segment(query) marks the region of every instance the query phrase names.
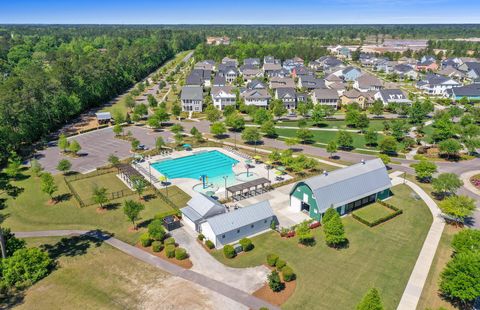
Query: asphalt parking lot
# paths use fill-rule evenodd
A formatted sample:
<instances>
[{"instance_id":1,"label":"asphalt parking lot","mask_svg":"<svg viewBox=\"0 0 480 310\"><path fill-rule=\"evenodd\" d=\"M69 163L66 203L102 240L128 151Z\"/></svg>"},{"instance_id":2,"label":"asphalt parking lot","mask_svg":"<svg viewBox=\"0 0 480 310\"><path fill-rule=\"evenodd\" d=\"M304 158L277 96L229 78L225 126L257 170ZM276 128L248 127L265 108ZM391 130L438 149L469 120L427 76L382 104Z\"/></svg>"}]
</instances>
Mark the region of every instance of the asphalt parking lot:
<instances>
[{"instance_id":1,"label":"asphalt parking lot","mask_svg":"<svg viewBox=\"0 0 480 310\"><path fill-rule=\"evenodd\" d=\"M130 142L115 138L112 127L110 127L67 138L69 140L77 140L83 149L79 152L84 155L75 158L62 154L54 141L44 150L37 152L36 156L43 168L48 172L55 173L59 172L56 167L61 159L68 159L72 164L71 170L82 173L86 173L107 164L109 155L113 154L121 159L126 158L132 155ZM143 144L149 148L154 148L156 137L161 136L167 141L172 137L171 133L166 131L154 132L149 129L135 126L125 127L125 132L131 131L133 136L139 140L141 144Z\"/></svg>"}]
</instances>

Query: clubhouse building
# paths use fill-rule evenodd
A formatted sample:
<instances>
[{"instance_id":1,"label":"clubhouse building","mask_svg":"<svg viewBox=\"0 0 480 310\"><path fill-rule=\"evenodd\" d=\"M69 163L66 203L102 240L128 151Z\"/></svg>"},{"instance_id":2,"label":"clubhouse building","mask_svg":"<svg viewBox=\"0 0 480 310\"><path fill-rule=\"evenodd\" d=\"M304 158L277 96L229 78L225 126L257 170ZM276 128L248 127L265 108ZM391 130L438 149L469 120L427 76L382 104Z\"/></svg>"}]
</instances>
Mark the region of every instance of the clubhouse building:
<instances>
[{"instance_id":1,"label":"clubhouse building","mask_svg":"<svg viewBox=\"0 0 480 310\"><path fill-rule=\"evenodd\" d=\"M325 172L321 175L313 177L295 184L290 193L290 207L295 209L300 212L305 212L312 218L316 220L321 221L323 215L330 207L335 208L340 215L343 215L370 203L388 198L391 194L390 189L392 185L385 166L380 159L375 159L366 161L344 168L330 172Z\"/></svg>"}]
</instances>

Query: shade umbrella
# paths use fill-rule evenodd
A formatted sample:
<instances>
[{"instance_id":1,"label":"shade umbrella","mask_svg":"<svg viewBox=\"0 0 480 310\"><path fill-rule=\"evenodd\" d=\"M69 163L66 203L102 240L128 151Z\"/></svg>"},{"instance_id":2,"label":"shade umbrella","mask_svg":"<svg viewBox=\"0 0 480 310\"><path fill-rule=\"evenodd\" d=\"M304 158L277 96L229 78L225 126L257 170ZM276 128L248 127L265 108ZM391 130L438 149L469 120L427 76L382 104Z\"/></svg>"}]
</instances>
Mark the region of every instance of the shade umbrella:
<instances>
[{"instance_id":1,"label":"shade umbrella","mask_svg":"<svg viewBox=\"0 0 480 310\"><path fill-rule=\"evenodd\" d=\"M167 180L166 176L163 175L159 177L159 180L162 182L166 182Z\"/></svg>"},{"instance_id":2,"label":"shade umbrella","mask_svg":"<svg viewBox=\"0 0 480 310\"><path fill-rule=\"evenodd\" d=\"M286 170L287 169L283 166L279 166L278 168L277 166L277 170L282 171L282 172Z\"/></svg>"},{"instance_id":3,"label":"shade umbrella","mask_svg":"<svg viewBox=\"0 0 480 310\"><path fill-rule=\"evenodd\" d=\"M260 160L261 158L261 156L257 155L253 157L255 160Z\"/></svg>"},{"instance_id":4,"label":"shade umbrella","mask_svg":"<svg viewBox=\"0 0 480 310\"><path fill-rule=\"evenodd\" d=\"M189 144L185 144L184 143L183 148L188 149L192 148L191 147L191 145Z\"/></svg>"},{"instance_id":5,"label":"shade umbrella","mask_svg":"<svg viewBox=\"0 0 480 310\"><path fill-rule=\"evenodd\" d=\"M275 174L278 175L283 175L283 172L281 171L277 171L279 170L275 171Z\"/></svg>"}]
</instances>

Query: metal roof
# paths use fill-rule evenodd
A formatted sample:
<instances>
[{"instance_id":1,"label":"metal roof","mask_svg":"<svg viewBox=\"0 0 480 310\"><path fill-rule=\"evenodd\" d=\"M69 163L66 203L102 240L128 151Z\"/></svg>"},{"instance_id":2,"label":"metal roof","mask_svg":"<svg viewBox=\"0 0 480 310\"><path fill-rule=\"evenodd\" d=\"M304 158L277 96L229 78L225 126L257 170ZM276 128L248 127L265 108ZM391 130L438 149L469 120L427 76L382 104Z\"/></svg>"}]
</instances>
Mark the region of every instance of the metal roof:
<instances>
[{"instance_id":1,"label":"metal roof","mask_svg":"<svg viewBox=\"0 0 480 310\"><path fill-rule=\"evenodd\" d=\"M182 89L181 95L181 99L184 100L184 99L195 100L203 100L203 90L201 86L184 86Z\"/></svg>"},{"instance_id":2,"label":"metal roof","mask_svg":"<svg viewBox=\"0 0 480 310\"><path fill-rule=\"evenodd\" d=\"M97 112L99 113L95 113L97 118L97 119L102 120L107 120L111 119L111 113L109 112Z\"/></svg>"},{"instance_id":3,"label":"metal roof","mask_svg":"<svg viewBox=\"0 0 480 310\"><path fill-rule=\"evenodd\" d=\"M233 193L247 189L251 189L252 187L256 187L260 185L269 184L271 183L271 181L263 177L261 178L256 179L242 183L241 183L227 187L227 191Z\"/></svg>"},{"instance_id":4,"label":"metal roof","mask_svg":"<svg viewBox=\"0 0 480 310\"><path fill-rule=\"evenodd\" d=\"M209 196L200 193L196 193L187 203L188 206L201 216L203 217L209 213L212 209L224 209L224 207L221 203Z\"/></svg>"},{"instance_id":5,"label":"metal roof","mask_svg":"<svg viewBox=\"0 0 480 310\"><path fill-rule=\"evenodd\" d=\"M240 208L236 210L215 216L207 219L208 224L212 230L217 236L240 228L251 224L274 216L274 214L271 208L268 199L249 206Z\"/></svg>"},{"instance_id":6,"label":"metal roof","mask_svg":"<svg viewBox=\"0 0 480 310\"><path fill-rule=\"evenodd\" d=\"M341 169L310 178L296 184L304 183L312 190L319 212L325 212L328 208L341 206L386 189L390 188L392 185L385 166L381 160L377 158L372 160L366 161ZM296 190L297 186L294 186L291 193Z\"/></svg>"}]
</instances>

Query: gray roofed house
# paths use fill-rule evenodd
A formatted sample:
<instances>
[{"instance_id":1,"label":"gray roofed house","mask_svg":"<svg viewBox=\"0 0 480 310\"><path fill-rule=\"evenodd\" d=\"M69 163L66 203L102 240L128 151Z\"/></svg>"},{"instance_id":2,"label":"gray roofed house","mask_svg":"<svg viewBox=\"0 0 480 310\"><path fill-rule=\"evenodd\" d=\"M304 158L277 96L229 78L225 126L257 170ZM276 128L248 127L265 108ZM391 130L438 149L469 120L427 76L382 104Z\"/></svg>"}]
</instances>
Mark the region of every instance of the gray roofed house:
<instances>
[{"instance_id":1,"label":"gray roofed house","mask_svg":"<svg viewBox=\"0 0 480 310\"><path fill-rule=\"evenodd\" d=\"M194 66L195 69L211 70L211 71L215 70L215 68L216 62L213 60L203 60L205 61L197 62Z\"/></svg>"},{"instance_id":2,"label":"gray roofed house","mask_svg":"<svg viewBox=\"0 0 480 310\"><path fill-rule=\"evenodd\" d=\"M254 68L256 69L246 69L242 71L242 74L245 81L250 81L254 79L263 77L263 71L260 69Z\"/></svg>"},{"instance_id":3,"label":"gray roofed house","mask_svg":"<svg viewBox=\"0 0 480 310\"><path fill-rule=\"evenodd\" d=\"M258 67L260 66L260 59L258 58L245 58L243 64L249 66L247 65Z\"/></svg>"},{"instance_id":4,"label":"gray roofed house","mask_svg":"<svg viewBox=\"0 0 480 310\"><path fill-rule=\"evenodd\" d=\"M183 86L182 89L180 98L182 103L182 111L191 112L191 111L196 112L201 112L203 104L203 88L200 86Z\"/></svg>"},{"instance_id":5,"label":"gray roofed house","mask_svg":"<svg viewBox=\"0 0 480 310\"><path fill-rule=\"evenodd\" d=\"M398 89L385 89L378 91L374 96L375 100L381 100L385 106L389 104L390 103L400 103L411 104L412 102L402 90Z\"/></svg>"},{"instance_id":6,"label":"gray roofed house","mask_svg":"<svg viewBox=\"0 0 480 310\"><path fill-rule=\"evenodd\" d=\"M397 74L400 78L409 78L415 80L418 78L418 73L412 66L405 64L398 64L393 67L393 72Z\"/></svg>"},{"instance_id":7,"label":"gray roofed house","mask_svg":"<svg viewBox=\"0 0 480 310\"><path fill-rule=\"evenodd\" d=\"M416 87L431 95L445 95L447 89L450 89L454 87L461 86L458 82L451 78L435 74L428 74L424 80L417 82Z\"/></svg>"},{"instance_id":8,"label":"gray roofed house","mask_svg":"<svg viewBox=\"0 0 480 310\"><path fill-rule=\"evenodd\" d=\"M225 76L222 76L218 74L216 75L215 76L213 82L213 86L224 86L226 85L226 81Z\"/></svg>"},{"instance_id":9,"label":"gray roofed house","mask_svg":"<svg viewBox=\"0 0 480 310\"><path fill-rule=\"evenodd\" d=\"M466 98L470 101L476 101L476 102L480 101L480 84L471 84L466 86L451 88L453 89L448 90L449 97L450 97L455 101L461 100L461 99L465 97Z\"/></svg>"},{"instance_id":10,"label":"gray roofed house","mask_svg":"<svg viewBox=\"0 0 480 310\"><path fill-rule=\"evenodd\" d=\"M365 92L375 90L379 90L383 88L383 84L381 80L380 80L376 77L370 74L363 74L354 82L354 86L353 87L362 92Z\"/></svg>"},{"instance_id":11,"label":"gray roofed house","mask_svg":"<svg viewBox=\"0 0 480 310\"><path fill-rule=\"evenodd\" d=\"M200 75L194 74L190 74L186 79L185 85L189 85L194 86L194 85L198 86L202 86L204 83L204 81Z\"/></svg>"},{"instance_id":12,"label":"gray roofed house","mask_svg":"<svg viewBox=\"0 0 480 310\"><path fill-rule=\"evenodd\" d=\"M247 88L250 89L266 89L266 85L261 81L256 79L254 80L253 80L247 84Z\"/></svg>"},{"instance_id":13,"label":"gray roofed house","mask_svg":"<svg viewBox=\"0 0 480 310\"><path fill-rule=\"evenodd\" d=\"M270 85L269 85L271 89L284 88L295 88L295 83L293 79L294 78L285 78L277 77L274 77L270 78Z\"/></svg>"},{"instance_id":14,"label":"gray roofed house","mask_svg":"<svg viewBox=\"0 0 480 310\"><path fill-rule=\"evenodd\" d=\"M276 220L268 199L236 210L208 218L205 222L201 224L201 231L207 239L213 242L217 248L223 247L224 245L236 242L240 239L270 230L271 222Z\"/></svg>"},{"instance_id":15,"label":"gray roofed house","mask_svg":"<svg viewBox=\"0 0 480 310\"><path fill-rule=\"evenodd\" d=\"M327 210L332 207L341 215L345 214L368 203L374 202L379 199L384 199L390 196L390 188L392 185L385 166L381 160L377 158L372 160L364 161L360 163L307 179L308 180L298 182L292 189L290 193L290 206L296 210L308 213L310 217L319 221Z\"/></svg>"},{"instance_id":16,"label":"gray roofed house","mask_svg":"<svg viewBox=\"0 0 480 310\"><path fill-rule=\"evenodd\" d=\"M314 89L313 92L312 97L312 101L315 105L317 104L331 106L335 108L339 107L338 106L339 100L339 96L337 91L332 89Z\"/></svg>"},{"instance_id":17,"label":"gray roofed house","mask_svg":"<svg viewBox=\"0 0 480 310\"><path fill-rule=\"evenodd\" d=\"M245 105L252 105L266 108L268 105L269 101L271 97L267 90L265 89L251 89L242 93L241 96L244 100L245 101Z\"/></svg>"},{"instance_id":18,"label":"gray roofed house","mask_svg":"<svg viewBox=\"0 0 480 310\"><path fill-rule=\"evenodd\" d=\"M298 80L298 87L300 88L304 88L308 90L319 89L323 88L325 90L326 86L325 80L317 78L314 76L310 76L306 75L308 76L301 76Z\"/></svg>"},{"instance_id":19,"label":"gray roofed house","mask_svg":"<svg viewBox=\"0 0 480 310\"><path fill-rule=\"evenodd\" d=\"M282 68L283 67L279 64L275 63L264 63L263 68L264 73L267 75L273 74L272 73L272 72L281 70Z\"/></svg>"},{"instance_id":20,"label":"gray roofed house","mask_svg":"<svg viewBox=\"0 0 480 310\"><path fill-rule=\"evenodd\" d=\"M296 100L297 98L295 88L277 88L275 92L275 98L283 101L285 108L289 109L295 109L296 107Z\"/></svg>"},{"instance_id":21,"label":"gray roofed house","mask_svg":"<svg viewBox=\"0 0 480 310\"><path fill-rule=\"evenodd\" d=\"M187 202L187 206L181 209L180 210L182 214L182 219L184 223L196 231L199 231L200 228L200 224L209 218L226 212L226 208L219 202L211 197L200 193L195 193L191 199Z\"/></svg>"}]
</instances>

